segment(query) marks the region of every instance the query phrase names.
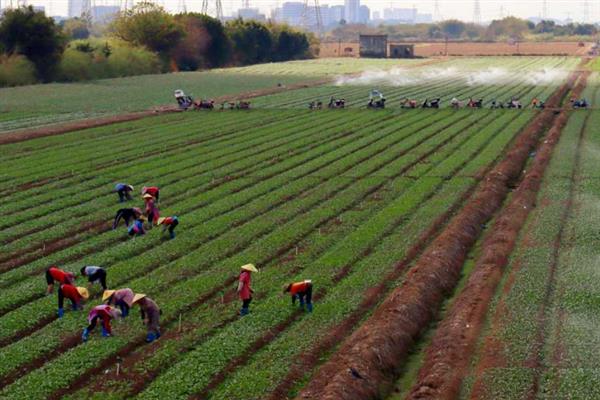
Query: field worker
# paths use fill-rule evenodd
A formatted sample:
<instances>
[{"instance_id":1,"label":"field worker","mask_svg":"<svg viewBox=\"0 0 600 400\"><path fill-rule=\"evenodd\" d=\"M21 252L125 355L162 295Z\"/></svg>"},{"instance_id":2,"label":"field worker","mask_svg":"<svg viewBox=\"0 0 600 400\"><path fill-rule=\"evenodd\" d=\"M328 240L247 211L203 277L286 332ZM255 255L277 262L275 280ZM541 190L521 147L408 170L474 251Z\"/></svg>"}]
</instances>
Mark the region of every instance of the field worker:
<instances>
[{"instance_id":1,"label":"field worker","mask_svg":"<svg viewBox=\"0 0 600 400\"><path fill-rule=\"evenodd\" d=\"M251 287L251 272L259 272L253 264L246 264L241 267L241 271L239 277L237 292L242 300L242 307L240 311L240 315L243 316L247 315L249 312L249 306L252 300L252 295L253 291Z\"/></svg>"},{"instance_id":2,"label":"field worker","mask_svg":"<svg viewBox=\"0 0 600 400\"><path fill-rule=\"evenodd\" d=\"M55 266L51 266L46 270L45 274L47 285L48 285L47 290L47 294L53 293L54 283L55 282L62 284L71 284L75 281L75 277L73 273L64 271Z\"/></svg>"},{"instance_id":3,"label":"field worker","mask_svg":"<svg viewBox=\"0 0 600 400\"><path fill-rule=\"evenodd\" d=\"M84 330L82 334L82 339L84 342L88 340L90 332L94 329L97 323L98 319L102 319L102 337L110 337L112 334L111 319L120 317L120 311L111 307L107 305L98 305L91 309L88 315L88 321L89 325Z\"/></svg>"},{"instance_id":4,"label":"field worker","mask_svg":"<svg viewBox=\"0 0 600 400\"><path fill-rule=\"evenodd\" d=\"M159 199L159 188L157 187L145 187L145 185L142 189L141 194L143 196L147 194L149 194L155 198L158 203Z\"/></svg>"},{"instance_id":5,"label":"field worker","mask_svg":"<svg viewBox=\"0 0 600 400\"><path fill-rule=\"evenodd\" d=\"M141 317L147 328L146 342L150 343L159 338L160 336L159 321L161 312L157 304L151 299L144 294L135 294L132 304L139 304L141 312Z\"/></svg>"},{"instance_id":6,"label":"field worker","mask_svg":"<svg viewBox=\"0 0 600 400\"><path fill-rule=\"evenodd\" d=\"M175 234L174 230L177 225L179 224L178 218L177 216L174 216L170 217L166 217L158 218L157 226L158 225L163 225L163 232L167 229L168 229L170 236L171 240L175 238Z\"/></svg>"},{"instance_id":7,"label":"field worker","mask_svg":"<svg viewBox=\"0 0 600 400\"><path fill-rule=\"evenodd\" d=\"M146 216L150 224L156 224L160 216L159 211L153 196L149 194L145 194L143 197L145 202L145 208Z\"/></svg>"},{"instance_id":8,"label":"field worker","mask_svg":"<svg viewBox=\"0 0 600 400\"><path fill-rule=\"evenodd\" d=\"M127 200L132 200L131 192L132 193L134 189L135 188L131 185L130 185L122 183L119 183L115 185L115 190L118 194L119 198L119 202L123 202Z\"/></svg>"},{"instance_id":9,"label":"field worker","mask_svg":"<svg viewBox=\"0 0 600 400\"><path fill-rule=\"evenodd\" d=\"M312 312L313 308L312 301L312 295L313 285L311 280L304 280L304 281L295 283L291 283L287 284L284 288L284 293L290 293L292 301L292 304L295 304L297 298L300 304L300 307L303 311L305 302L306 302L308 312Z\"/></svg>"},{"instance_id":10,"label":"field worker","mask_svg":"<svg viewBox=\"0 0 600 400\"><path fill-rule=\"evenodd\" d=\"M143 223L145 219L146 218L142 216L134 221L128 228L128 232L129 236L140 236L146 234Z\"/></svg>"},{"instance_id":11,"label":"field worker","mask_svg":"<svg viewBox=\"0 0 600 400\"><path fill-rule=\"evenodd\" d=\"M132 208L123 208L118 210L115 216L112 228L113 230L116 229L121 219L125 220L124 221L126 226L130 226L130 222L138 218L143 214L140 208L134 207Z\"/></svg>"},{"instance_id":12,"label":"field worker","mask_svg":"<svg viewBox=\"0 0 600 400\"><path fill-rule=\"evenodd\" d=\"M58 317L61 318L64 314L64 299L66 298L71 301L72 309L74 311L82 309L82 301L89 299L89 293L87 289L83 287L76 287L70 284L63 284L59 286L58 293Z\"/></svg>"},{"instance_id":13,"label":"field worker","mask_svg":"<svg viewBox=\"0 0 600 400\"><path fill-rule=\"evenodd\" d=\"M109 305L113 305L117 307L121 310L122 317L124 318L129 315L129 311L133 303L134 296L134 292L129 288L122 288L124 289L112 290L105 290L103 294L102 301Z\"/></svg>"},{"instance_id":14,"label":"field worker","mask_svg":"<svg viewBox=\"0 0 600 400\"><path fill-rule=\"evenodd\" d=\"M107 290L107 286L106 279L107 273L103 268L96 266L83 266L80 271L83 276L88 278L88 286L90 287L95 282L99 282L103 289L103 290Z\"/></svg>"}]
</instances>

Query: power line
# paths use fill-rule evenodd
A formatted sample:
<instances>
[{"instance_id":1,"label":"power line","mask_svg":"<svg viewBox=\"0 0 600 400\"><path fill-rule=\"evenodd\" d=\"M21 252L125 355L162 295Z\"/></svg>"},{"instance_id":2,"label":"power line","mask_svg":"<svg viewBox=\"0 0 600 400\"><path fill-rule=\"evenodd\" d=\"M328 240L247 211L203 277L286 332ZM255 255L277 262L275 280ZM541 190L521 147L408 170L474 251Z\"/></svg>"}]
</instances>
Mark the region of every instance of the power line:
<instances>
[{"instance_id":1,"label":"power line","mask_svg":"<svg viewBox=\"0 0 600 400\"><path fill-rule=\"evenodd\" d=\"M545 0L543 0L542 11L542 19L545 20L547 19L547 1Z\"/></svg>"},{"instance_id":2,"label":"power line","mask_svg":"<svg viewBox=\"0 0 600 400\"><path fill-rule=\"evenodd\" d=\"M590 4L588 0L584 0L583 3L583 22L585 23L589 23L591 19L590 16Z\"/></svg>"},{"instance_id":3,"label":"power line","mask_svg":"<svg viewBox=\"0 0 600 400\"><path fill-rule=\"evenodd\" d=\"M319 37L323 37L323 25L321 11L320 7L319 0L305 0L302 15L302 26L306 29L310 31L312 27L317 33ZM314 16L314 25L311 24ZM314 1L314 5L309 4Z\"/></svg>"}]
</instances>

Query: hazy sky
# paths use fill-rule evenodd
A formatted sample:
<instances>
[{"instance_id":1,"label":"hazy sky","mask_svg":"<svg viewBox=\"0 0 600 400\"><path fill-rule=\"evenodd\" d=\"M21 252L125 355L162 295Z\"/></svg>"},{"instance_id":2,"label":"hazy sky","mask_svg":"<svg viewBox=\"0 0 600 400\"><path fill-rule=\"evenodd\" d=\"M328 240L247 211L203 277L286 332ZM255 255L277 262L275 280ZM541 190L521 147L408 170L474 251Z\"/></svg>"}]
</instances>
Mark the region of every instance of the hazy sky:
<instances>
[{"instance_id":1,"label":"hazy sky","mask_svg":"<svg viewBox=\"0 0 600 400\"><path fill-rule=\"evenodd\" d=\"M480 0L482 19L484 21L498 18L501 14L522 17L537 17L541 16L543 5L543 0ZM565 19L569 17L576 21L583 21L584 0L546 0L548 18ZM444 18L455 18L470 22L473 18L474 0L438 0L441 14ZM414 6L422 13L433 13L434 7L434 0L361 0L361 4L365 4L375 11L390 7L405 8ZM68 0L28 0L31 4L44 6L53 15L66 15ZM188 10L199 10L201 6L201 0L154 0L171 10L176 11L179 1L184 1ZM259 7L264 13L287 0L250 0L251 7ZM591 21L600 21L600 2L593 0L588 0ZM230 14L232 10L236 9L241 6L243 0L221 0L225 14ZM98 5L117 5L119 0L91 0ZM343 0L319 0L321 4L343 4ZM9 0L1 0L3 8ZM214 4L214 0L209 0L210 4ZM294 1L305 1L303 0L290 0Z\"/></svg>"}]
</instances>

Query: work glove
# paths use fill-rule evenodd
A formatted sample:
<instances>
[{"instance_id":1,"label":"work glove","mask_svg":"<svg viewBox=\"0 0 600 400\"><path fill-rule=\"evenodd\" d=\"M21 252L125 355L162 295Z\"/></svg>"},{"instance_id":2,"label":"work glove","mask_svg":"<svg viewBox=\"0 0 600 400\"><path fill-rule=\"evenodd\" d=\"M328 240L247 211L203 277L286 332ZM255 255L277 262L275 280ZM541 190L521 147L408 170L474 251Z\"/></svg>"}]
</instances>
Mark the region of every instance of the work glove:
<instances>
[{"instance_id":1,"label":"work glove","mask_svg":"<svg viewBox=\"0 0 600 400\"><path fill-rule=\"evenodd\" d=\"M58 317L61 318L63 317L64 313L64 309L62 308L58 308Z\"/></svg>"}]
</instances>

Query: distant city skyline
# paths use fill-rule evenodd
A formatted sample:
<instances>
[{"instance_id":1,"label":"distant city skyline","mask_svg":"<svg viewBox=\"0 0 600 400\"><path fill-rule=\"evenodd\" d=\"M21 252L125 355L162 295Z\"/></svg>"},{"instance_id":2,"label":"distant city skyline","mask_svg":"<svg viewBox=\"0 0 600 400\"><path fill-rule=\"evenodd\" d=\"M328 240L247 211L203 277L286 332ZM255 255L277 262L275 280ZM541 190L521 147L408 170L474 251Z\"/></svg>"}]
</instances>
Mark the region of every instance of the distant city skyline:
<instances>
[{"instance_id":1,"label":"distant city skyline","mask_svg":"<svg viewBox=\"0 0 600 400\"><path fill-rule=\"evenodd\" d=\"M543 0L480 0L482 21L488 21L504 16L512 15L523 18L542 17ZM547 17L560 20L571 19L576 22L584 22L584 0L547 0ZM434 14L434 0L411 1L397 0L361 0L359 4L368 6L372 16L374 12L382 16L385 8L416 8L419 13ZM441 16L445 19L456 18L470 23L473 19L474 0L438 0ZM27 3L36 6L43 6L49 15L68 16L68 0L28 0ZM269 0L249 0L250 7L257 8L263 14L270 18L272 10L282 5L285 1ZM243 6L245 0L222 0L224 15L237 15L237 10ZM600 21L600 2L589 0L589 22ZM154 0L171 12L177 12L180 0ZM202 2L198 0L185 0L185 4L188 11L200 11ZM110 6L119 4L119 0L92 0L98 6ZM320 4L329 6L344 5L345 0L320 0ZM214 13L214 0L209 0L209 13ZM3 9L11 0L0 0ZM310 0L311 4L315 0Z\"/></svg>"}]
</instances>

